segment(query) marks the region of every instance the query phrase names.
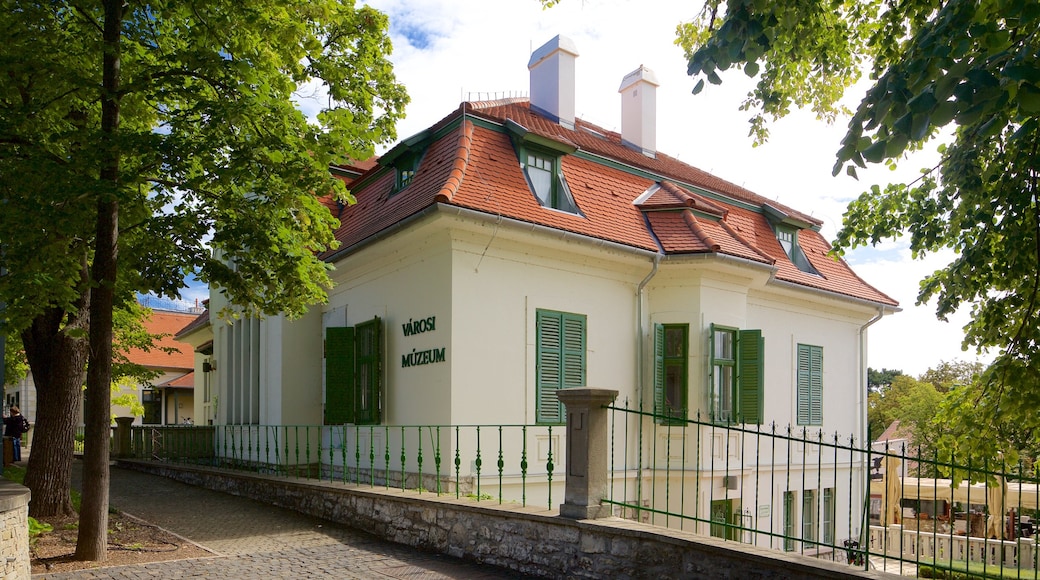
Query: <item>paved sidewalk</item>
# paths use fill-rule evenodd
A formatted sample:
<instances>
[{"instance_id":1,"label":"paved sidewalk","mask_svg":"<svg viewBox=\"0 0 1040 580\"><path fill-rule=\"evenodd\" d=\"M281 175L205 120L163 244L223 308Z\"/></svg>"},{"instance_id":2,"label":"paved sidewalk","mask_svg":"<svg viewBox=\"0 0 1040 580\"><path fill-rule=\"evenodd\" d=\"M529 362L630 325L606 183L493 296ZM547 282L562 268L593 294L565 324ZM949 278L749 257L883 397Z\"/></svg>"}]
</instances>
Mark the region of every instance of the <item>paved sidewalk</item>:
<instances>
[{"instance_id":1,"label":"paved sidewalk","mask_svg":"<svg viewBox=\"0 0 1040 580\"><path fill-rule=\"evenodd\" d=\"M519 579L527 577L503 569L480 565L384 541L347 527L255 501L195 487L161 477L113 467L111 473L110 504L120 510L183 536L219 554L214 557L41 575L33 577L52 579L215 578L223 580L245 578L325 578L375 580L402 579ZM80 468L78 460L73 475L73 487L79 488Z\"/></svg>"}]
</instances>

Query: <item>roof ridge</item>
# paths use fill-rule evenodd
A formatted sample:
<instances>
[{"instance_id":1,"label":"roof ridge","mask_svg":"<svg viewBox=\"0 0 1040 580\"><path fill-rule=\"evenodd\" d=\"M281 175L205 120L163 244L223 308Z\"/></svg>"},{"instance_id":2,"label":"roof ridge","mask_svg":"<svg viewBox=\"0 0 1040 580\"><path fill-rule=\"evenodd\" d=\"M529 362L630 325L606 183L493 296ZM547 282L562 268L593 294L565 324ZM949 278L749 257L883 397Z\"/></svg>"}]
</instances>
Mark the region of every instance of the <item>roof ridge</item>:
<instances>
[{"instance_id":1,"label":"roof ridge","mask_svg":"<svg viewBox=\"0 0 1040 580\"><path fill-rule=\"evenodd\" d=\"M756 245L752 243L734 228L723 220L720 220L720 226L725 230L733 237L739 241L745 246L760 256L771 264L775 264L776 259L762 252Z\"/></svg>"},{"instance_id":2,"label":"roof ridge","mask_svg":"<svg viewBox=\"0 0 1040 580\"><path fill-rule=\"evenodd\" d=\"M471 121L464 119L460 128L461 133L453 165L444 185L434 198L437 203L449 203L452 199L463 181L468 164L472 143L472 138L474 125Z\"/></svg>"},{"instance_id":3,"label":"roof ridge","mask_svg":"<svg viewBox=\"0 0 1040 580\"><path fill-rule=\"evenodd\" d=\"M721 246L712 239L710 235L707 234L698 222L696 218L690 210L683 211L684 220L690 228L693 233L699 237L712 252L718 252L721 250Z\"/></svg>"}]
</instances>

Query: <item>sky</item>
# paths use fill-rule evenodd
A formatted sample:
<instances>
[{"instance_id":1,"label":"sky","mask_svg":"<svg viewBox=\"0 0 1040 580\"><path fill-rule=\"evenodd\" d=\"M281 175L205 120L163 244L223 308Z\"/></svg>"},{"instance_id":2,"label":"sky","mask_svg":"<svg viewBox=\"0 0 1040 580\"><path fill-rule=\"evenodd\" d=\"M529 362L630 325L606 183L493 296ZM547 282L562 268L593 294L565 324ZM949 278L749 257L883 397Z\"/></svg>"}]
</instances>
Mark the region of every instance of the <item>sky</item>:
<instances>
[{"instance_id":1,"label":"sky","mask_svg":"<svg viewBox=\"0 0 1040 580\"><path fill-rule=\"evenodd\" d=\"M770 141L755 148L748 134L750 112L738 110L753 81L736 68L724 74L722 86L707 85L700 95L691 95L695 81L686 75L686 62L674 39L677 24L694 18L701 2L646 0L564 0L556 7L544 10L538 0L370 0L366 3L389 15L395 74L411 96L405 119L398 124L398 139L412 136L454 111L461 101L528 95L529 77L527 65L531 52L560 33L572 39L580 52L576 64L576 111L579 118L610 130L620 131L620 82L625 75L643 65L653 70L660 84L657 91L657 150L825 221L821 233L830 240L840 228L845 206L872 185L915 180L921 167L935 165L934 146L901 163L895 172L881 165L859 172L858 182L843 173L832 178L831 171L847 119L830 126L800 110L771 125ZM876 247L856 249L845 257L861 277L899 302L903 311L879 320L869 331L869 367L896 369L915 376L943 361L977 360L974 351L961 351L962 327L969 318L965 310L946 322L936 321L933 304L915 306L920 279L949 262L952 253L913 261L905 243L889 242ZM867 84L849 92L848 106L854 108ZM324 104L301 97L304 111ZM196 289L184 295L193 302Z\"/></svg>"}]
</instances>

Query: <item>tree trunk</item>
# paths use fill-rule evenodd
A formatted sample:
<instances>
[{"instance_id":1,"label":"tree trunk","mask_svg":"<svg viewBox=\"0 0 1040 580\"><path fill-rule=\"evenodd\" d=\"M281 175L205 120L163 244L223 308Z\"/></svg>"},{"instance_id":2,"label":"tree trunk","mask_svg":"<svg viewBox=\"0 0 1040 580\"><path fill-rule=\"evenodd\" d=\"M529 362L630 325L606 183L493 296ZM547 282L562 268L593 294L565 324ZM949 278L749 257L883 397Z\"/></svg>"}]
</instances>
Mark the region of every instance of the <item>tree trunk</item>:
<instances>
[{"instance_id":1,"label":"tree trunk","mask_svg":"<svg viewBox=\"0 0 1040 580\"><path fill-rule=\"evenodd\" d=\"M109 473L111 406L111 378L113 342L113 309L118 260L118 232L120 173L120 154L117 138L119 123L120 52L123 0L105 0L103 36L104 45L101 105L102 146L97 220L90 306L89 360L87 370L83 493L75 558L79 560L103 561L106 557L109 498Z\"/></svg>"},{"instance_id":2,"label":"tree trunk","mask_svg":"<svg viewBox=\"0 0 1040 580\"><path fill-rule=\"evenodd\" d=\"M87 293L80 301L78 311L69 313L56 309L49 310L33 320L31 326L22 333L22 340L37 392L37 413L35 418L33 445L24 482L31 492L29 511L31 516L38 518L74 514L70 493L75 427L79 419L79 404L85 373L88 346L86 338L80 335L89 322Z\"/></svg>"}]
</instances>

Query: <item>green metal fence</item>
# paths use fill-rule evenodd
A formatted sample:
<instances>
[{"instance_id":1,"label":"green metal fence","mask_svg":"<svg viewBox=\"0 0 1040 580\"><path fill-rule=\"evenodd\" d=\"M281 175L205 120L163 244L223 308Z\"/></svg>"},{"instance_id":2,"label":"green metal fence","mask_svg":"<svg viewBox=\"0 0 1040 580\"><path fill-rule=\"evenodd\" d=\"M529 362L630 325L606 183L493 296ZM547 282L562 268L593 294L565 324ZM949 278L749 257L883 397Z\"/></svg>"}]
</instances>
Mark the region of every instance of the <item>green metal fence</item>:
<instances>
[{"instance_id":1,"label":"green metal fence","mask_svg":"<svg viewBox=\"0 0 1040 580\"><path fill-rule=\"evenodd\" d=\"M717 424L699 415L687 421L614 406L612 410L610 503L616 514L653 524L854 565L921 577L1005 578L1039 578L1036 520L1040 503L1040 483L1035 472L1024 465L974 465L970 462L940 461L938 455L904 445L874 446L851 435L825 434L818 427Z\"/></svg>"},{"instance_id":2,"label":"green metal fence","mask_svg":"<svg viewBox=\"0 0 1040 580\"><path fill-rule=\"evenodd\" d=\"M206 465L272 475L306 478L377 487L405 489L492 501L552 507L563 498L561 439L565 433L563 427L527 425L321 426L307 425L221 425L217 426L138 426L131 428L131 455L135 458Z\"/></svg>"}]
</instances>

